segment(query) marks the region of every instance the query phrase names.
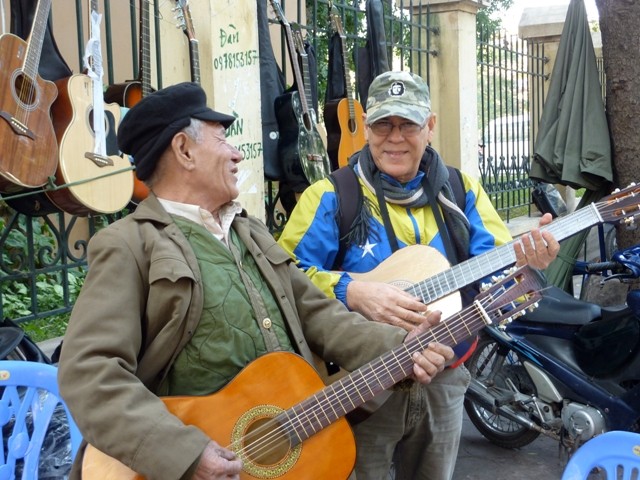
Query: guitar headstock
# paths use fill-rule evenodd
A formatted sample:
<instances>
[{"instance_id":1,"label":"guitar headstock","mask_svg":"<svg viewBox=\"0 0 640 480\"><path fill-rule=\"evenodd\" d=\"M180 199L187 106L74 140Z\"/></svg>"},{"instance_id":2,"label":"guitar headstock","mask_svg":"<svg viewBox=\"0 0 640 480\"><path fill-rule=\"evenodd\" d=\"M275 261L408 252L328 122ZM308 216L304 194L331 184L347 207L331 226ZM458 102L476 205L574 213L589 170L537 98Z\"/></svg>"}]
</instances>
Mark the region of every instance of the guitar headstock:
<instances>
[{"instance_id":1,"label":"guitar headstock","mask_svg":"<svg viewBox=\"0 0 640 480\"><path fill-rule=\"evenodd\" d=\"M285 16L281 6L278 0L269 0L270 3L275 15L276 15L277 19L283 26L288 27L289 27L289 23Z\"/></svg>"},{"instance_id":2,"label":"guitar headstock","mask_svg":"<svg viewBox=\"0 0 640 480\"><path fill-rule=\"evenodd\" d=\"M345 34L340 16L338 10L335 6L331 6L330 12L330 16L331 24L333 31L339 34L342 39L346 38L346 34Z\"/></svg>"},{"instance_id":3,"label":"guitar headstock","mask_svg":"<svg viewBox=\"0 0 640 480\"><path fill-rule=\"evenodd\" d=\"M508 271L503 275L494 279L494 283L485 286L482 292L475 297L474 304L485 314L483 319L488 324L501 324L506 323L517 317L525 314L535 308L542 297L540 292L545 287L543 279L540 273L528 266L514 268Z\"/></svg>"},{"instance_id":4,"label":"guitar headstock","mask_svg":"<svg viewBox=\"0 0 640 480\"><path fill-rule=\"evenodd\" d=\"M195 32L189 7L189 0L176 0L177 7L176 10L178 12L176 16L176 20L178 21L178 28L182 28L183 31L189 40L195 40Z\"/></svg>"},{"instance_id":5,"label":"guitar headstock","mask_svg":"<svg viewBox=\"0 0 640 480\"><path fill-rule=\"evenodd\" d=\"M603 222L608 223L620 223L624 224L629 228L635 228L635 217L640 215L640 185L633 183L623 189L617 189L608 196L597 202L596 206Z\"/></svg>"}]
</instances>

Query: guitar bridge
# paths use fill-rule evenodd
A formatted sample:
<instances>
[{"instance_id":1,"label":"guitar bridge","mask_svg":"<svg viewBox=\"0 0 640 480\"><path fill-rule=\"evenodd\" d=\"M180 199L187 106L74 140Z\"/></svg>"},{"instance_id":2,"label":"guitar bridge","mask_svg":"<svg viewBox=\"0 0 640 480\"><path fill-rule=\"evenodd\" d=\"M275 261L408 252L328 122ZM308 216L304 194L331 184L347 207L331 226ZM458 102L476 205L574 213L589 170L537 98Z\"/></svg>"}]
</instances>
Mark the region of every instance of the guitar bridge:
<instances>
[{"instance_id":1,"label":"guitar bridge","mask_svg":"<svg viewBox=\"0 0 640 480\"><path fill-rule=\"evenodd\" d=\"M102 155L91 152L86 152L84 157L94 162L96 166L101 167L109 166L113 166L114 164L113 160L107 156Z\"/></svg>"},{"instance_id":2,"label":"guitar bridge","mask_svg":"<svg viewBox=\"0 0 640 480\"><path fill-rule=\"evenodd\" d=\"M28 127L5 111L1 111L0 115L11 127L16 134L25 136L31 139L31 140L35 140L35 135Z\"/></svg>"},{"instance_id":3,"label":"guitar bridge","mask_svg":"<svg viewBox=\"0 0 640 480\"><path fill-rule=\"evenodd\" d=\"M324 157L321 155L319 154L309 153L305 156L307 156L307 160L315 162L324 162Z\"/></svg>"}]
</instances>

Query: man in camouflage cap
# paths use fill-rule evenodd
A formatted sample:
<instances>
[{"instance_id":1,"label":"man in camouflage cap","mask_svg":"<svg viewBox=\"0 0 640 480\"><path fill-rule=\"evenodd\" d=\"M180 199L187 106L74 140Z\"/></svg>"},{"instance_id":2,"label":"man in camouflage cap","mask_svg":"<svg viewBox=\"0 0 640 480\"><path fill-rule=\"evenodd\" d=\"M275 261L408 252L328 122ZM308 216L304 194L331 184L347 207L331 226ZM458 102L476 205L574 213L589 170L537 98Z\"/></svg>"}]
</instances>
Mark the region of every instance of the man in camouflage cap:
<instances>
[{"instance_id":1,"label":"man in camouflage cap","mask_svg":"<svg viewBox=\"0 0 640 480\"><path fill-rule=\"evenodd\" d=\"M332 174L333 178L321 180L306 188L278 241L298 262L315 284L331 297L335 297L370 320L400 326L410 331L419 323L427 308L414 288L404 290L388 283L350 275L370 272L386 260L387 268L397 266L397 276L386 281L403 278L405 267L389 258L398 249L417 244L433 247L428 253L414 254L410 272L422 263L425 279L452 264L482 253L510 241L511 236L476 178L446 167L440 155L429 145L437 118L431 109L428 85L420 76L403 71L381 73L370 85L364 121L367 144L350 158L349 165ZM448 480L452 478L461 434L464 395L469 381L469 373L461 363L469 349L456 349L459 359L425 386L406 380L394 387L385 402L365 420L353 425L357 446L356 476L358 480L388 479L390 470L395 469L395 480ZM557 254L559 246L553 237L536 229L532 232L533 244L528 240L514 246L518 264L528 263L537 268L545 268ZM355 187L336 193L337 178L355 174ZM342 214L358 197L358 187L363 207L346 223ZM477 293L470 288L463 297L466 303ZM351 226L346 236L340 229L341 221ZM452 185L455 180L460 195L455 195Z\"/></svg>"}]
</instances>

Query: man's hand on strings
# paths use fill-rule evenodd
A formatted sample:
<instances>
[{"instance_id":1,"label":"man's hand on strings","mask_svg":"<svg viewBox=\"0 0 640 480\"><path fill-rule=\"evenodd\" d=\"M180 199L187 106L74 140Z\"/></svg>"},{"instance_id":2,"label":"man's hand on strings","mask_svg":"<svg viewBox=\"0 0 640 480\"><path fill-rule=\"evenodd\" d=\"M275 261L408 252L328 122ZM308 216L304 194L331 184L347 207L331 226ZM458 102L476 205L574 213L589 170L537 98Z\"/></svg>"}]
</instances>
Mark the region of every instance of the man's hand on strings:
<instances>
[{"instance_id":1,"label":"man's hand on strings","mask_svg":"<svg viewBox=\"0 0 640 480\"><path fill-rule=\"evenodd\" d=\"M548 224L553 220L550 213L544 214L539 223L539 227L534 229L518 238L514 245L514 250L516 257L516 266L522 266L527 264L536 269L545 269L558 255L560 247L559 243L551 233L547 230L541 231L540 227Z\"/></svg>"},{"instance_id":2,"label":"man's hand on strings","mask_svg":"<svg viewBox=\"0 0 640 480\"><path fill-rule=\"evenodd\" d=\"M222 447L213 441L210 441L203 452L195 472L193 476L193 480L209 480L213 479L218 480L226 479L239 480L242 466L242 462L234 452Z\"/></svg>"}]
</instances>

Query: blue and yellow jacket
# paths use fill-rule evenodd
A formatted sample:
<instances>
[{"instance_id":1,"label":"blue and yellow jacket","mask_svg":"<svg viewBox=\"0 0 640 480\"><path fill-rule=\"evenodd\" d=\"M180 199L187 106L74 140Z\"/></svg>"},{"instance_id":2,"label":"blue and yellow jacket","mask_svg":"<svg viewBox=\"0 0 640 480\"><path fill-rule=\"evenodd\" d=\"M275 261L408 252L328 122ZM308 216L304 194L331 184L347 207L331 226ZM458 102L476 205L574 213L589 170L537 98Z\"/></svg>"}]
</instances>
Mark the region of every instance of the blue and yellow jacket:
<instances>
[{"instance_id":1,"label":"blue and yellow jacket","mask_svg":"<svg viewBox=\"0 0 640 480\"><path fill-rule=\"evenodd\" d=\"M338 204L333 185L329 179L323 179L313 184L304 191L282 233L278 242L298 263L314 283L330 297L336 297L346 305L346 287L352 279L348 272L363 273L371 271L392 254L382 219L375 208L370 223L369 235L364 245L351 245L347 248L340 271L331 271L339 248L339 228L336 219ZM470 258L511 241L511 235L478 181L463 173L466 202L464 212L470 223ZM429 245L445 255L445 248L430 206L419 208L408 208L394 204L388 204L389 216L398 241L399 248L416 244ZM377 205L376 195L360 182L363 193L373 204ZM404 187L410 189L420 184L424 173L420 173ZM393 181L389 176L384 178Z\"/></svg>"}]
</instances>

